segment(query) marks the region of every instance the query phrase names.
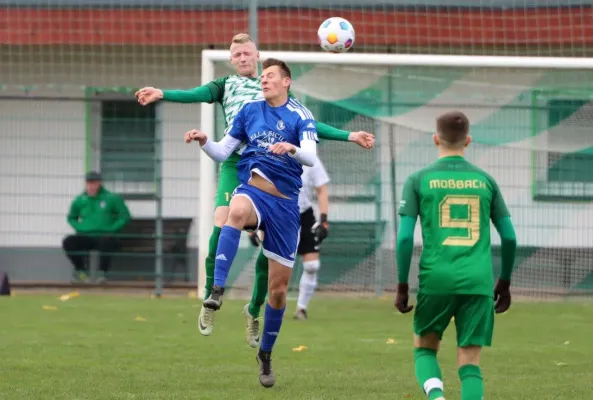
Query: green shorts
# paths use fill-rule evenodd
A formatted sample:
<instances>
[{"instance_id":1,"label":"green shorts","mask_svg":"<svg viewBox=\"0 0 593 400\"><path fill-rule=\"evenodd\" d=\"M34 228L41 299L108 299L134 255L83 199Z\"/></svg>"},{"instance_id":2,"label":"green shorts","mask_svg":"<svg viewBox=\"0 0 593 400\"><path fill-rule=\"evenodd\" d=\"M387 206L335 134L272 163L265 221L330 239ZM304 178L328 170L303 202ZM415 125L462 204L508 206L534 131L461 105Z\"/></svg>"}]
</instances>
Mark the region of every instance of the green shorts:
<instances>
[{"instance_id":1,"label":"green shorts","mask_svg":"<svg viewBox=\"0 0 593 400\"><path fill-rule=\"evenodd\" d=\"M443 335L453 316L456 328L458 347L475 346L491 346L494 324L494 305L492 296L476 295L426 295L418 293L414 317L414 333L420 337L430 333L436 333L441 340Z\"/></svg>"},{"instance_id":2,"label":"green shorts","mask_svg":"<svg viewBox=\"0 0 593 400\"><path fill-rule=\"evenodd\" d=\"M236 154L233 154L225 161L221 165L219 173L218 184L215 199L215 208L223 206L229 206L233 191L239 186L239 182L237 174L237 164L241 157Z\"/></svg>"}]
</instances>

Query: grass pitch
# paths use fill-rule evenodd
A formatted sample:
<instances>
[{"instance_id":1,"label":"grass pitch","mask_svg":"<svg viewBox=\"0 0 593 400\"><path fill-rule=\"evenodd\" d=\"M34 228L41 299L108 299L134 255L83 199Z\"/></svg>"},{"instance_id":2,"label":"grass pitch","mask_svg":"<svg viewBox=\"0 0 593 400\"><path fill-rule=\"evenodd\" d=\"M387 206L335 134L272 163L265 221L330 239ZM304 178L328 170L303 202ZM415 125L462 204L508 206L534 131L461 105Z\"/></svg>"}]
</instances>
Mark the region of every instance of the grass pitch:
<instances>
[{"instance_id":1,"label":"grass pitch","mask_svg":"<svg viewBox=\"0 0 593 400\"><path fill-rule=\"evenodd\" d=\"M185 298L153 299L127 296L83 294L67 301L60 301L57 295L20 295L0 299L0 399L19 400L50 399L86 400L149 399L201 400L294 399L312 400L347 399L425 399L415 381L412 348L412 315L398 315L389 300L351 300L319 299L310 306L310 319L305 322L292 320L294 303L290 303L273 358L277 381L275 388L265 389L259 385L255 350L247 346L243 337L244 323L241 311L245 302L227 301L217 315L213 336L202 337L194 325L199 301ZM558 399L590 399L593 392L593 340L593 305L589 303L524 303L514 303L508 314L497 316L493 348L484 350L482 367L487 400ZM453 325L441 347L440 360L448 400L459 399L459 395Z\"/></svg>"}]
</instances>

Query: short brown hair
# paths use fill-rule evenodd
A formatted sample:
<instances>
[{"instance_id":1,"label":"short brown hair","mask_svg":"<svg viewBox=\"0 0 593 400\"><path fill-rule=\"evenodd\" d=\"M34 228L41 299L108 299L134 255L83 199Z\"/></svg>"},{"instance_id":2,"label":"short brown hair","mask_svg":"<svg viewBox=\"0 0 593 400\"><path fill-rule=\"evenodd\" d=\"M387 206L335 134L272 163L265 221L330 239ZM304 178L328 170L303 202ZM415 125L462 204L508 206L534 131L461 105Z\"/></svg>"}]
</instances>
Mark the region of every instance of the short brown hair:
<instances>
[{"instance_id":1,"label":"short brown hair","mask_svg":"<svg viewBox=\"0 0 593 400\"><path fill-rule=\"evenodd\" d=\"M232 39L232 44L242 44L246 43L253 42L252 38L248 34L244 33L239 33L235 35L234 35Z\"/></svg>"},{"instance_id":2,"label":"short brown hair","mask_svg":"<svg viewBox=\"0 0 593 400\"><path fill-rule=\"evenodd\" d=\"M289 67L285 62L278 59L270 58L268 58L262 62L262 69L266 69L273 66L278 66L281 71L282 76L291 78L291 71Z\"/></svg>"},{"instance_id":3,"label":"short brown hair","mask_svg":"<svg viewBox=\"0 0 593 400\"><path fill-rule=\"evenodd\" d=\"M437 134L439 138L446 145L453 147L458 147L463 145L469 133L469 120L465 114L459 111L451 111L441 115L437 119Z\"/></svg>"}]
</instances>

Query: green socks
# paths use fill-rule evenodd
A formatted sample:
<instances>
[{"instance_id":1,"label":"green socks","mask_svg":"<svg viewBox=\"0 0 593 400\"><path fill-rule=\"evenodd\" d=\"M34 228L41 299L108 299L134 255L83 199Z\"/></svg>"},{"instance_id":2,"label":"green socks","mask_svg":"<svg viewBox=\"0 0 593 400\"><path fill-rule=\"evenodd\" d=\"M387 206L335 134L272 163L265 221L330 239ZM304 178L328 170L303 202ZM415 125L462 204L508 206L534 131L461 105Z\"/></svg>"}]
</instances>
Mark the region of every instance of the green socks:
<instances>
[{"instance_id":1,"label":"green socks","mask_svg":"<svg viewBox=\"0 0 593 400\"><path fill-rule=\"evenodd\" d=\"M255 279L252 297L249 307L249 314L254 318L258 318L260 313L260 309L265 302L268 290L268 271L269 267L267 258L263 253L262 249L256 261L255 270Z\"/></svg>"},{"instance_id":2,"label":"green socks","mask_svg":"<svg viewBox=\"0 0 593 400\"><path fill-rule=\"evenodd\" d=\"M205 299L209 297L211 293L214 280L215 260L219 237L221 232L222 228L214 226L212 233L210 237L207 257L205 262L206 276L205 295Z\"/></svg>"},{"instance_id":3,"label":"green socks","mask_svg":"<svg viewBox=\"0 0 593 400\"><path fill-rule=\"evenodd\" d=\"M443 387L441 371L436 356L436 351L428 348L417 348L414 350L415 370L417 380L423 390L428 396L428 400L434 400L440 397L443 397Z\"/></svg>"},{"instance_id":4,"label":"green socks","mask_svg":"<svg viewBox=\"0 0 593 400\"><path fill-rule=\"evenodd\" d=\"M458 372L461 383L461 400L483 400L484 388L480 367L476 365L466 364L459 368Z\"/></svg>"},{"instance_id":5,"label":"green socks","mask_svg":"<svg viewBox=\"0 0 593 400\"><path fill-rule=\"evenodd\" d=\"M419 383L422 388L427 395L429 400L434 400L440 397L444 397L443 390L443 386L441 373L436 356L436 351L425 348L416 348L414 351L415 367L416 376ZM458 372L461 383L461 400L483 400L484 388L480 367L476 365L467 364L460 367Z\"/></svg>"}]
</instances>

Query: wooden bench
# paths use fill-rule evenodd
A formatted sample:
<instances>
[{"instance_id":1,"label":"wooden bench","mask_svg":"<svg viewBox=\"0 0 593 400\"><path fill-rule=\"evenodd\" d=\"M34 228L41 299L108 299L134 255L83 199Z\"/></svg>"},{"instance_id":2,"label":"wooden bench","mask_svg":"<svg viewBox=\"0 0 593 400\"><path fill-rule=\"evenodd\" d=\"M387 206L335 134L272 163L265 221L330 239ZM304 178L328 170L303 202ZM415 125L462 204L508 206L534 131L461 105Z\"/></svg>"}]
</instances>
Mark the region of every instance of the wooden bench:
<instances>
[{"instance_id":1,"label":"wooden bench","mask_svg":"<svg viewBox=\"0 0 593 400\"><path fill-rule=\"evenodd\" d=\"M156 233L156 218L134 218L118 235L120 242L120 249L113 259L109 280L119 280L150 280L154 279L157 240ZM187 242L192 221L192 218L163 218L162 222L163 226L162 248L163 258L163 273L165 281L190 281L188 263L189 256Z\"/></svg>"}]
</instances>

